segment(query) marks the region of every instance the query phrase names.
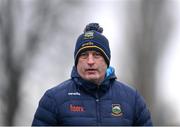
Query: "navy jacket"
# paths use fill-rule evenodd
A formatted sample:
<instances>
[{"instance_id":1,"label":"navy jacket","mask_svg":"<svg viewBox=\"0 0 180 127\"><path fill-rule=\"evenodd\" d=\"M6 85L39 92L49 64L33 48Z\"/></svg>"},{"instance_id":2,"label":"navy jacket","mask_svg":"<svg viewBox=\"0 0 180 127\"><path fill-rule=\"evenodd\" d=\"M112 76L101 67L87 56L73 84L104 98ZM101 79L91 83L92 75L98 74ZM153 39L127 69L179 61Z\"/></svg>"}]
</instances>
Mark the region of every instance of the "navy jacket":
<instances>
[{"instance_id":1,"label":"navy jacket","mask_svg":"<svg viewBox=\"0 0 180 127\"><path fill-rule=\"evenodd\" d=\"M75 67L74 67L71 75L71 79L70 79L51 89L47 91L41 99L33 120L32 125L35 126L40 125L38 126L49 125L77 125L75 126L82 125L87 126L96 125L112 125L110 126L117 125L131 125L142 126L140 125L151 126L152 123L149 111L141 95L137 91L122 83L116 81L116 77L112 68L108 69L105 79L99 87L92 83L84 80L79 76Z\"/></svg>"}]
</instances>

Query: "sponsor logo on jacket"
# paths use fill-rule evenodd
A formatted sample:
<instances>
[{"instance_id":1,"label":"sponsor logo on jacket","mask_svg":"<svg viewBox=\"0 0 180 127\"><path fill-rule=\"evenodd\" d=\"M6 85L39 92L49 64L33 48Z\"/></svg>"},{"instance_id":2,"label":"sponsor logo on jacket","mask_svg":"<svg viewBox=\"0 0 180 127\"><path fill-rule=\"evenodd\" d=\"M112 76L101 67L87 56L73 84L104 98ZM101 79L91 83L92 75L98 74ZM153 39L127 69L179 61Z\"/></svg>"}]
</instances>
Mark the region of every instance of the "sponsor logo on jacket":
<instances>
[{"instance_id":1,"label":"sponsor logo on jacket","mask_svg":"<svg viewBox=\"0 0 180 127\"><path fill-rule=\"evenodd\" d=\"M80 93L78 92L72 92L67 94L70 96L77 96L75 95L80 96Z\"/></svg>"},{"instance_id":2,"label":"sponsor logo on jacket","mask_svg":"<svg viewBox=\"0 0 180 127\"><path fill-rule=\"evenodd\" d=\"M70 104L70 111L75 112L84 112L85 111L83 106L75 105Z\"/></svg>"}]
</instances>

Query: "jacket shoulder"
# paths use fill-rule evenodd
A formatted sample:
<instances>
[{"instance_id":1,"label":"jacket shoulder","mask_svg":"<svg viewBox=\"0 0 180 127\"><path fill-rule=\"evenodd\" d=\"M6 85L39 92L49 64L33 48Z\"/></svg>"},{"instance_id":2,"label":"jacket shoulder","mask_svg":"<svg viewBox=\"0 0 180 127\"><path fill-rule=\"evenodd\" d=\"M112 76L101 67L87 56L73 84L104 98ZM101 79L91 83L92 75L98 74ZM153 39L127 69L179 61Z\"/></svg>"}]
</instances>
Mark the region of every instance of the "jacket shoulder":
<instances>
[{"instance_id":1,"label":"jacket shoulder","mask_svg":"<svg viewBox=\"0 0 180 127\"><path fill-rule=\"evenodd\" d=\"M124 102L129 103L131 105L135 112L134 115L135 116L134 121L133 120L134 125L139 126L152 126L152 122L150 113L145 101L144 97L138 92L138 90L129 85L123 83L118 81L115 81L114 87L114 91L115 89L120 95L122 100L124 100Z\"/></svg>"},{"instance_id":2,"label":"jacket shoulder","mask_svg":"<svg viewBox=\"0 0 180 127\"><path fill-rule=\"evenodd\" d=\"M71 89L73 85L73 81L71 80L67 80L62 83L52 88L47 90L44 94L39 103L38 107L34 116L33 122L32 124L33 126L40 125L57 125L58 123L58 118L57 120L56 116L59 112L57 105L61 105L63 102L67 100L67 93L68 89Z\"/></svg>"},{"instance_id":3,"label":"jacket shoulder","mask_svg":"<svg viewBox=\"0 0 180 127\"><path fill-rule=\"evenodd\" d=\"M53 98L57 101L61 101L59 100L64 101L66 101L64 100L68 97L67 96L68 91L72 91L70 90L75 89L75 86L73 80L69 79L70 80L67 80L54 87L47 90L45 94L52 96L53 96ZM62 99L59 99L60 98Z\"/></svg>"},{"instance_id":4,"label":"jacket shoulder","mask_svg":"<svg viewBox=\"0 0 180 127\"><path fill-rule=\"evenodd\" d=\"M122 83L118 81L115 82L115 87L117 87L121 88L118 90L121 90L121 95L126 98L126 101L130 104L135 106L133 106L134 108L135 114L134 125L141 126L139 125L143 126L145 125L146 126L152 126L152 122L150 113L147 105L146 104L144 97L138 92L138 90L129 85ZM119 88L115 88L117 89Z\"/></svg>"},{"instance_id":5,"label":"jacket shoulder","mask_svg":"<svg viewBox=\"0 0 180 127\"><path fill-rule=\"evenodd\" d=\"M73 87L71 86L75 84L73 82L70 78L69 80L67 80L59 84L58 85L47 90L47 92L52 93L55 95L59 93L59 91L62 91L60 92L65 91L71 87Z\"/></svg>"},{"instance_id":6,"label":"jacket shoulder","mask_svg":"<svg viewBox=\"0 0 180 127\"><path fill-rule=\"evenodd\" d=\"M134 87L127 84L123 83L119 81L115 81L113 86L114 88L114 90L121 91L121 94L123 94L127 96L135 96L137 91Z\"/></svg>"}]
</instances>

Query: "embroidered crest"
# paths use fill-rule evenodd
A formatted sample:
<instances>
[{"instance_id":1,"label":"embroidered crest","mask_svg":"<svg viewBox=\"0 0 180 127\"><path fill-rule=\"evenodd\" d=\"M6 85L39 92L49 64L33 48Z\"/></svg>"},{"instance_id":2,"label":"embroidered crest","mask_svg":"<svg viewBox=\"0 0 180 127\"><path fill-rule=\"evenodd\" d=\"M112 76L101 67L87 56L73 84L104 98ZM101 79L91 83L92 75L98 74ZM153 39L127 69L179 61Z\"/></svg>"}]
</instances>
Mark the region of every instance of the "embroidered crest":
<instances>
[{"instance_id":1,"label":"embroidered crest","mask_svg":"<svg viewBox=\"0 0 180 127\"><path fill-rule=\"evenodd\" d=\"M89 31L84 34L84 39L93 39L94 38L93 34L95 34L91 31Z\"/></svg>"},{"instance_id":2,"label":"embroidered crest","mask_svg":"<svg viewBox=\"0 0 180 127\"><path fill-rule=\"evenodd\" d=\"M120 104L112 104L112 115L115 116L121 116L123 114L122 111Z\"/></svg>"}]
</instances>

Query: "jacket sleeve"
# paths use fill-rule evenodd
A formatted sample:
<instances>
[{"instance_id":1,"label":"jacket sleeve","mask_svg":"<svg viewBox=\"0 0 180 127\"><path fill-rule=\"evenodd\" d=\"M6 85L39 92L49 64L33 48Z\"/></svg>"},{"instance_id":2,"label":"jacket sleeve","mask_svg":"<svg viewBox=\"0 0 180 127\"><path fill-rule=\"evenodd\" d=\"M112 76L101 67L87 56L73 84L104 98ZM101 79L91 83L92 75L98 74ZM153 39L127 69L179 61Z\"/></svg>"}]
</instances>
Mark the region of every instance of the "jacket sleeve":
<instances>
[{"instance_id":1,"label":"jacket sleeve","mask_svg":"<svg viewBox=\"0 0 180 127\"><path fill-rule=\"evenodd\" d=\"M148 107L147 107L144 99L136 90L136 100L135 104L136 102L135 107L135 116L134 125L137 126L153 126L152 123L151 117Z\"/></svg>"},{"instance_id":2,"label":"jacket sleeve","mask_svg":"<svg viewBox=\"0 0 180 127\"><path fill-rule=\"evenodd\" d=\"M34 116L33 123L32 121L32 126L43 126L56 125L58 124L57 117L57 108L55 100L52 95L51 95L49 91L47 91L41 99L39 103L38 107Z\"/></svg>"}]
</instances>

